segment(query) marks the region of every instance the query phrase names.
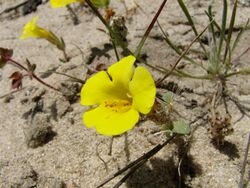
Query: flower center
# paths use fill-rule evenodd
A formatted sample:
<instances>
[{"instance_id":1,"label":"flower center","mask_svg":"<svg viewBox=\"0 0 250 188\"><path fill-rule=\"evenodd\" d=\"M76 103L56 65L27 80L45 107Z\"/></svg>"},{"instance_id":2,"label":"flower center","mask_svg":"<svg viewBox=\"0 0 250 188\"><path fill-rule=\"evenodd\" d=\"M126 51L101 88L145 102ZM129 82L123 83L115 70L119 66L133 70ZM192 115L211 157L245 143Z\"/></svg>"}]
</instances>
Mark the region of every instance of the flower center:
<instances>
[{"instance_id":1,"label":"flower center","mask_svg":"<svg viewBox=\"0 0 250 188\"><path fill-rule=\"evenodd\" d=\"M118 99L114 99L112 100L108 100L104 101L104 107L109 109L110 110L114 112L123 113L127 111L131 108L131 102L127 100Z\"/></svg>"}]
</instances>

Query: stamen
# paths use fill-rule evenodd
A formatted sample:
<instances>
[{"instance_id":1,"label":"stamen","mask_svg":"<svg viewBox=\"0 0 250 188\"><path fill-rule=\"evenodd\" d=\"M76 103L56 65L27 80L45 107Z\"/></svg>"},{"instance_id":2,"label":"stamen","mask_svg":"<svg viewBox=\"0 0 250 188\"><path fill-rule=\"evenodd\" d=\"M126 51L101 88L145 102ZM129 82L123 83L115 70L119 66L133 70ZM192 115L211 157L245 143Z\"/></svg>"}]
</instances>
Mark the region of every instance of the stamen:
<instances>
[{"instance_id":1,"label":"stamen","mask_svg":"<svg viewBox=\"0 0 250 188\"><path fill-rule=\"evenodd\" d=\"M131 102L127 100L123 100L115 99L113 100L108 100L104 101L104 104L103 104L105 108L107 108L114 112L117 112L122 113L128 111L131 107Z\"/></svg>"}]
</instances>

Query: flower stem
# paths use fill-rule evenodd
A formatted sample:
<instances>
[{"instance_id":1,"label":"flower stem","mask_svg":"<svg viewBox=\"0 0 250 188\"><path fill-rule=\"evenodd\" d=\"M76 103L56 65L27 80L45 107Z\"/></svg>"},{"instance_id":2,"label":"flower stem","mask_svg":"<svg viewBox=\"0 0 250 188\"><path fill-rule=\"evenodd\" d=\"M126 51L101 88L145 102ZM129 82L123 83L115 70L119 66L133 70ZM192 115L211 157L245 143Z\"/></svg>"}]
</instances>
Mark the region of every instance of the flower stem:
<instances>
[{"instance_id":1,"label":"flower stem","mask_svg":"<svg viewBox=\"0 0 250 188\"><path fill-rule=\"evenodd\" d=\"M65 48L63 49L62 50L64 57L64 58L67 63L70 59L66 52Z\"/></svg>"},{"instance_id":2,"label":"flower stem","mask_svg":"<svg viewBox=\"0 0 250 188\"><path fill-rule=\"evenodd\" d=\"M117 49L115 43L112 39L112 35L113 36L115 35L113 31L108 23L100 13L96 7L94 6L90 0L86 0L86 2L90 7L96 15L105 26L109 32L109 34L111 38L112 44L114 48L115 54L118 62L120 58L119 57Z\"/></svg>"},{"instance_id":3,"label":"flower stem","mask_svg":"<svg viewBox=\"0 0 250 188\"><path fill-rule=\"evenodd\" d=\"M32 79L33 78L37 80L37 81L46 86L56 91L60 91L58 89L45 82L39 78L39 77L34 74L34 72L31 72ZM29 73L29 70L21 64L16 61L12 59L8 59L8 61L22 69Z\"/></svg>"}]
</instances>

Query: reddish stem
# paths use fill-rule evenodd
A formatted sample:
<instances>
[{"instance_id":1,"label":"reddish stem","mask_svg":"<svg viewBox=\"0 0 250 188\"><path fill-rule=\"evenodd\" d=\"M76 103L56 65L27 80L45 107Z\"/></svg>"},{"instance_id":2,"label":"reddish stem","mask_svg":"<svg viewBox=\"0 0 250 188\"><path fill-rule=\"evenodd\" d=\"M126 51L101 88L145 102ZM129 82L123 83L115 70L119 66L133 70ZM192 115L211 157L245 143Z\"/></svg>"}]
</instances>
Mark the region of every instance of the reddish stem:
<instances>
[{"instance_id":1,"label":"reddish stem","mask_svg":"<svg viewBox=\"0 0 250 188\"><path fill-rule=\"evenodd\" d=\"M32 72L31 73L32 78L36 79L37 81L46 86L50 88L51 89L56 90L54 91L59 91L58 89L50 85L42 80ZM30 72L28 69L21 64L14 60L10 58L9 57L8 61L15 65L16 65L20 68L24 70L28 73Z\"/></svg>"}]
</instances>

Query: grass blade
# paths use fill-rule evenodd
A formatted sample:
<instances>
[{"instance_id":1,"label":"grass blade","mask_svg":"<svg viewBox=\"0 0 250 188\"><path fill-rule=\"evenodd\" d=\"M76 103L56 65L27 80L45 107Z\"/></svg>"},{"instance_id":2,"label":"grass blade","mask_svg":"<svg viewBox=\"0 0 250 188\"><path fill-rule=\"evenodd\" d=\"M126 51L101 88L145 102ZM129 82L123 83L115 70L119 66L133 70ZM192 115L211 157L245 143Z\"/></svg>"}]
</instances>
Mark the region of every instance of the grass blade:
<instances>
[{"instance_id":1,"label":"grass blade","mask_svg":"<svg viewBox=\"0 0 250 188\"><path fill-rule=\"evenodd\" d=\"M155 84L158 85L165 80L168 76L172 74L172 73L175 69L176 67L184 56L187 54L191 47L194 43L195 42L199 39L208 28L211 23L211 21L208 26L206 26L204 30L197 36L195 38L189 45L186 50L182 52L182 53L178 59L172 67L169 72L168 72Z\"/></svg>"},{"instance_id":2,"label":"grass blade","mask_svg":"<svg viewBox=\"0 0 250 188\"><path fill-rule=\"evenodd\" d=\"M199 35L196 28L194 23L192 17L191 17L189 12L183 1L184 0L178 0L178 2L187 19L188 19L188 21L191 26L194 33L196 37ZM207 52L204 46L200 40L199 41L199 42L202 48L205 53L206 57L207 56Z\"/></svg>"},{"instance_id":3,"label":"grass blade","mask_svg":"<svg viewBox=\"0 0 250 188\"><path fill-rule=\"evenodd\" d=\"M234 51L234 50L237 46L240 39L242 35L247 28L249 23L249 19L248 19L243 29L241 29L236 38L233 44L232 51Z\"/></svg>"},{"instance_id":4,"label":"grass blade","mask_svg":"<svg viewBox=\"0 0 250 188\"><path fill-rule=\"evenodd\" d=\"M134 53L137 58L139 56L143 46L147 38L153 27L159 16L167 1L168 0L164 0L161 5L154 17L149 26L145 32L143 36L136 49L135 53Z\"/></svg>"},{"instance_id":5,"label":"grass blade","mask_svg":"<svg viewBox=\"0 0 250 188\"><path fill-rule=\"evenodd\" d=\"M226 63L226 59L228 51L229 51L229 59L228 63L232 62L231 61L231 49L230 44L233 30L235 21L236 14L237 10L237 6L238 0L235 0L232 14L229 27L228 32L227 40L226 42L226 46L225 50L224 55L223 63Z\"/></svg>"},{"instance_id":6,"label":"grass blade","mask_svg":"<svg viewBox=\"0 0 250 188\"><path fill-rule=\"evenodd\" d=\"M211 23L210 28L212 34L213 42L214 46L217 52L217 43L215 30L214 25L216 28L216 22L212 22L214 23ZM212 11L212 7L211 4L208 8L208 10L207 14L209 18L210 23L213 19Z\"/></svg>"},{"instance_id":7,"label":"grass blade","mask_svg":"<svg viewBox=\"0 0 250 188\"><path fill-rule=\"evenodd\" d=\"M222 21L221 27L220 38L218 52L217 51L218 55L217 53L217 59L220 60L220 57L222 48L223 42L225 35L226 26L227 12L228 7L227 6L227 0L224 0L223 2L223 6Z\"/></svg>"},{"instance_id":8,"label":"grass blade","mask_svg":"<svg viewBox=\"0 0 250 188\"><path fill-rule=\"evenodd\" d=\"M166 42L176 53L180 55L181 54L181 50L169 39L167 35L158 21L157 22L157 23L164 37L164 39Z\"/></svg>"},{"instance_id":9,"label":"grass blade","mask_svg":"<svg viewBox=\"0 0 250 188\"><path fill-rule=\"evenodd\" d=\"M179 55L181 55L182 51L171 41L167 35L158 21L157 22L157 23L164 37L165 42ZM189 57L185 55L183 58L186 60L187 60L193 64L197 65L204 69L205 70L206 70L203 65L198 63L191 58L189 58Z\"/></svg>"},{"instance_id":10,"label":"grass blade","mask_svg":"<svg viewBox=\"0 0 250 188\"><path fill-rule=\"evenodd\" d=\"M111 37L115 35L113 31L108 23L103 17L98 10L92 3L90 0L86 0L86 2L88 5L100 20L105 26L109 32L110 37L113 38ZM120 58L119 57L116 46L113 40L111 40L112 42L112 46L113 44L115 54L117 59L118 62Z\"/></svg>"}]
</instances>

